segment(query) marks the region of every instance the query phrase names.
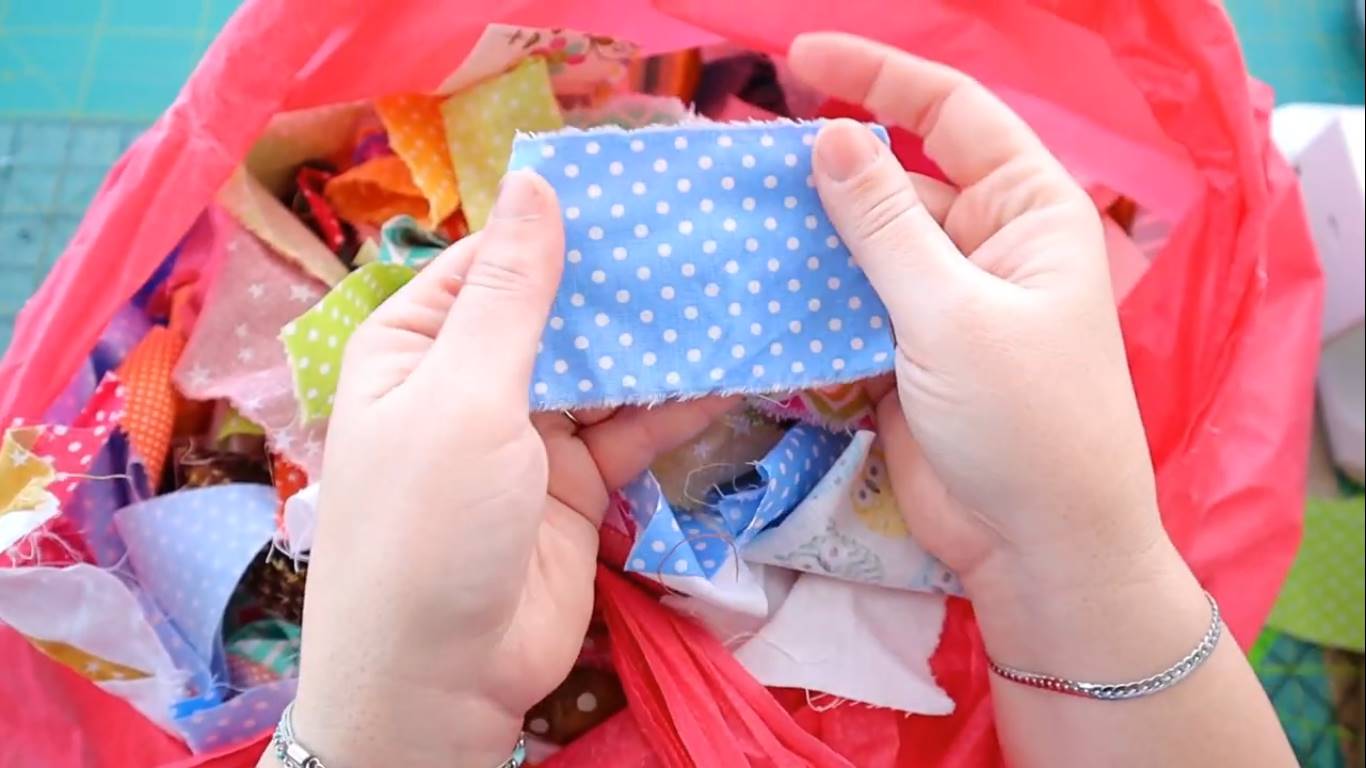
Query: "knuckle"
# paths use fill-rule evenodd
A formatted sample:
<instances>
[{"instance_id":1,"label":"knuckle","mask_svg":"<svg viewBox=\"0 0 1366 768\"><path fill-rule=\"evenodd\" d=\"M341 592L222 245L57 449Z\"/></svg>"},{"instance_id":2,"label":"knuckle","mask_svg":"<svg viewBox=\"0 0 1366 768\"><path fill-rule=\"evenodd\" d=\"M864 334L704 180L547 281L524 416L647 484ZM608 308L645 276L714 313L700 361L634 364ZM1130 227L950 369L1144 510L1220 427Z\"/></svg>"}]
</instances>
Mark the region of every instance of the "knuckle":
<instances>
[{"instance_id":1,"label":"knuckle","mask_svg":"<svg viewBox=\"0 0 1366 768\"><path fill-rule=\"evenodd\" d=\"M492 257L492 258L477 259L465 277L464 288L473 287L494 292L515 294L524 292L538 282L538 277L529 259L513 257L509 258Z\"/></svg>"},{"instance_id":2,"label":"knuckle","mask_svg":"<svg viewBox=\"0 0 1366 768\"><path fill-rule=\"evenodd\" d=\"M899 184L880 172L867 179L863 188L856 191L861 202L855 224L855 235L858 239L869 242L884 241L902 236L906 231L910 215L921 204L909 185L903 178Z\"/></svg>"}]
</instances>

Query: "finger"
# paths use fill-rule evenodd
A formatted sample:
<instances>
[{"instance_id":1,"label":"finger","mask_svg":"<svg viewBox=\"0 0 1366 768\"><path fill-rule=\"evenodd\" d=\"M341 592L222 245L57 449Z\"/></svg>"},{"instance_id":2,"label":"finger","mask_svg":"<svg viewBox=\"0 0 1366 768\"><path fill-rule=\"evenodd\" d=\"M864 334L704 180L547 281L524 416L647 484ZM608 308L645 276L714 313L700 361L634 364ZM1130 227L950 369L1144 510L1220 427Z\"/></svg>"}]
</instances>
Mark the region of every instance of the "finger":
<instances>
[{"instance_id":1,"label":"finger","mask_svg":"<svg viewBox=\"0 0 1366 768\"><path fill-rule=\"evenodd\" d=\"M475 254L480 234L476 233L447 248L405 285L372 313L367 322L386 328L406 332L430 341L436 338L454 302Z\"/></svg>"},{"instance_id":2,"label":"finger","mask_svg":"<svg viewBox=\"0 0 1366 768\"><path fill-rule=\"evenodd\" d=\"M740 399L736 397L709 397L700 399L675 402L655 407L636 406L622 409L612 418L580 431L579 437L587 447L601 475L606 488L613 490L624 485L649 466L657 456L685 442L703 431L711 422L734 406Z\"/></svg>"},{"instance_id":3,"label":"finger","mask_svg":"<svg viewBox=\"0 0 1366 768\"><path fill-rule=\"evenodd\" d=\"M983 86L965 74L950 67L913 56L901 50L850 35L838 33L809 33L797 37L789 50L789 63L796 75L810 85L834 97L862 105L880 119L893 122L924 138L924 151L960 189L970 186L1010 161L1027 160L1065 176L1027 124Z\"/></svg>"},{"instance_id":4,"label":"finger","mask_svg":"<svg viewBox=\"0 0 1366 768\"><path fill-rule=\"evenodd\" d=\"M907 177L910 181L915 192L934 220L942 226L946 220L958 197L958 191L950 185L937 179L915 172L908 172Z\"/></svg>"},{"instance_id":5,"label":"finger","mask_svg":"<svg viewBox=\"0 0 1366 768\"><path fill-rule=\"evenodd\" d=\"M898 335L915 334L926 326L918 318L937 318L944 301L962 293L965 285L978 276L930 213L889 148L865 126L849 120L835 120L822 128L816 139L813 160L817 190L832 223L889 310Z\"/></svg>"},{"instance_id":6,"label":"finger","mask_svg":"<svg viewBox=\"0 0 1366 768\"><path fill-rule=\"evenodd\" d=\"M427 361L438 376L468 375L476 370L478 381L518 399L518 410L525 411L530 378L537 347L563 268L564 234L554 190L541 178L529 171L513 171L504 178L497 201L462 286Z\"/></svg>"}]
</instances>

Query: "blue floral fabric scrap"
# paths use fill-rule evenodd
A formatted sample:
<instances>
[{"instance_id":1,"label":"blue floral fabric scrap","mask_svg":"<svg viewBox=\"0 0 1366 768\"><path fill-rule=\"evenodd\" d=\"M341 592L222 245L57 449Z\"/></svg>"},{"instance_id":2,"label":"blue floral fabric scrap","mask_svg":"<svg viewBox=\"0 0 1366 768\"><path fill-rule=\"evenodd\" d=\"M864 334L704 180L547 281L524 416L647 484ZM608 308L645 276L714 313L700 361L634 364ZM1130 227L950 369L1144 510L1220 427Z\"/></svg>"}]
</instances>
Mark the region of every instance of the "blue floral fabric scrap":
<instances>
[{"instance_id":1,"label":"blue floral fabric scrap","mask_svg":"<svg viewBox=\"0 0 1366 768\"><path fill-rule=\"evenodd\" d=\"M650 511L649 518L638 520L641 530L626 561L626 571L710 578L726 562L728 552L739 551L760 532L777 524L809 494L840 457L852 438L847 434L836 434L811 425L794 425L751 471L735 481L730 488L714 488L696 509L675 511L659 490L649 474L624 490L638 511L642 506L638 502L653 494L654 503L643 506Z\"/></svg>"},{"instance_id":2,"label":"blue floral fabric scrap","mask_svg":"<svg viewBox=\"0 0 1366 768\"><path fill-rule=\"evenodd\" d=\"M823 212L811 175L811 149L819 122L655 125L631 131L607 129L518 136L509 168L534 168L556 188L565 218L567 263L536 363L530 402L539 410L639 402L719 392L787 391L859 379L891 370L894 344L885 309ZM886 130L873 128L885 142Z\"/></svg>"}]
</instances>

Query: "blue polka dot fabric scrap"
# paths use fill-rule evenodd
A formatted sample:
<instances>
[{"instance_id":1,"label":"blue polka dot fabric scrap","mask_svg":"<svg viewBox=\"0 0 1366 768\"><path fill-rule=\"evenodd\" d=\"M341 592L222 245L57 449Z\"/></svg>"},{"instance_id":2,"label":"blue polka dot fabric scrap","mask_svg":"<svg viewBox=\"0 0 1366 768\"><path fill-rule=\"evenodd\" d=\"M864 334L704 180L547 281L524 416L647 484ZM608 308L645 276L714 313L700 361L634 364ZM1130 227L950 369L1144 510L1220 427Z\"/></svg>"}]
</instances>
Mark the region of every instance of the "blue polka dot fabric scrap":
<instances>
[{"instance_id":1,"label":"blue polka dot fabric scrap","mask_svg":"<svg viewBox=\"0 0 1366 768\"><path fill-rule=\"evenodd\" d=\"M509 169L532 168L548 180L559 194L566 231L566 266L535 366L530 402L538 410L649 402L721 392L757 393L794 390L860 379L890 370L894 343L885 309L823 212L811 173L811 149L820 122L780 122L735 124L695 123L630 130L604 129L518 136ZM875 132L886 142L886 130L874 125Z\"/></svg>"}]
</instances>

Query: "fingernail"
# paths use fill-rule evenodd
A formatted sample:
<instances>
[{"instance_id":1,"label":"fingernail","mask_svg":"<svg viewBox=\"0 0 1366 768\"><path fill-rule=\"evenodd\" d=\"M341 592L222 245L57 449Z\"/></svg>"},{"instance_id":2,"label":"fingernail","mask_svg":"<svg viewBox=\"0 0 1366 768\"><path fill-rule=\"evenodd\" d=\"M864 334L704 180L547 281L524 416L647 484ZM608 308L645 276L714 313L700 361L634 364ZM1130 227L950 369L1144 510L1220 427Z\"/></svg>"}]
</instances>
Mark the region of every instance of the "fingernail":
<instances>
[{"instance_id":1,"label":"fingernail","mask_svg":"<svg viewBox=\"0 0 1366 768\"><path fill-rule=\"evenodd\" d=\"M820 132L814 152L814 163L818 172L837 182L842 182L854 177L873 164L878 156L880 143L867 128L853 121L841 119L833 122Z\"/></svg>"},{"instance_id":2,"label":"fingernail","mask_svg":"<svg viewBox=\"0 0 1366 768\"><path fill-rule=\"evenodd\" d=\"M539 190L532 172L521 170L510 172L503 177L492 213L495 217L503 219L525 219L534 218L540 214Z\"/></svg>"}]
</instances>

